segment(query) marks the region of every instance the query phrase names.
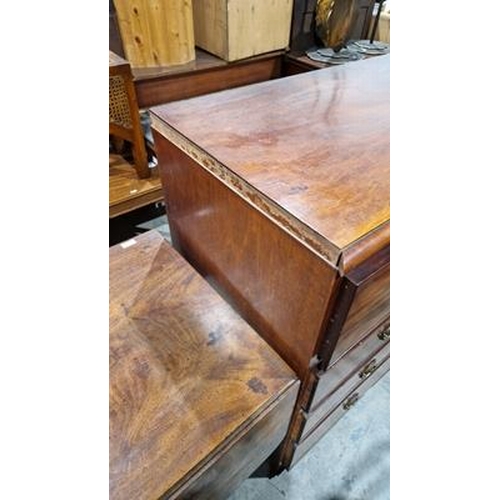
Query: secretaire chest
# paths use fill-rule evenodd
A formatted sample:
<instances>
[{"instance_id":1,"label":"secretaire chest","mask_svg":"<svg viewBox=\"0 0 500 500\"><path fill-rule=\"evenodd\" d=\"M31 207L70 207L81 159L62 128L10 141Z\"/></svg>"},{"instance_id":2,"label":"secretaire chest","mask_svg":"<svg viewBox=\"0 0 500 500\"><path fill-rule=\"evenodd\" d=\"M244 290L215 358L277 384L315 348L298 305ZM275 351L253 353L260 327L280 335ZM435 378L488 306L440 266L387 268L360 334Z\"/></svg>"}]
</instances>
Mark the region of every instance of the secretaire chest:
<instances>
[{"instance_id":1,"label":"secretaire chest","mask_svg":"<svg viewBox=\"0 0 500 500\"><path fill-rule=\"evenodd\" d=\"M277 468L290 467L334 424L389 367L389 55L222 92L153 108L152 119L167 209L174 245L223 295L300 376L301 387L286 440L276 454Z\"/></svg>"}]
</instances>

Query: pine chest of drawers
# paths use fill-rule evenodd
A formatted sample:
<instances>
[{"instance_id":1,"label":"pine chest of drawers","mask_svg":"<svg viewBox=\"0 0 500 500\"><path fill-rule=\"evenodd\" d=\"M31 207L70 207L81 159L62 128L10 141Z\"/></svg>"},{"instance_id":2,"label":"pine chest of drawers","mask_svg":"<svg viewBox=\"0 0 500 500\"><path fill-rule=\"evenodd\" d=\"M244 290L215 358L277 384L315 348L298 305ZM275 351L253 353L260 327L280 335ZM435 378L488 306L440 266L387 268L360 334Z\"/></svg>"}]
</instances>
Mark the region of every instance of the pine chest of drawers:
<instances>
[{"instance_id":1,"label":"pine chest of drawers","mask_svg":"<svg viewBox=\"0 0 500 500\"><path fill-rule=\"evenodd\" d=\"M301 388L285 442L276 453L276 470L293 465L369 387L389 369L389 159L389 56L383 56L155 107L151 113L165 199L174 245L223 295L300 376Z\"/></svg>"}]
</instances>

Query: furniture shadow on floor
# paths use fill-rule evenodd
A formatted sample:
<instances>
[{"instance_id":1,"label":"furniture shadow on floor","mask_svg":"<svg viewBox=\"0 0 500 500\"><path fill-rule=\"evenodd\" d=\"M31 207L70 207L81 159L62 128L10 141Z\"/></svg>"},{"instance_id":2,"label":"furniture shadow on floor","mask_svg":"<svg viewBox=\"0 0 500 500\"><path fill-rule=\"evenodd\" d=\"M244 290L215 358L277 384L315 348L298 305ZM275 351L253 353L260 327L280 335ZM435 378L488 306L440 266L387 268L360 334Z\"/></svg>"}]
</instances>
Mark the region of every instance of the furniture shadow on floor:
<instances>
[{"instance_id":1,"label":"furniture shadow on floor","mask_svg":"<svg viewBox=\"0 0 500 500\"><path fill-rule=\"evenodd\" d=\"M305 500L389 500L390 496L389 486L390 480L390 372L378 381L342 419L313 447L293 469L271 479L251 478L243 482L228 500Z\"/></svg>"}]
</instances>

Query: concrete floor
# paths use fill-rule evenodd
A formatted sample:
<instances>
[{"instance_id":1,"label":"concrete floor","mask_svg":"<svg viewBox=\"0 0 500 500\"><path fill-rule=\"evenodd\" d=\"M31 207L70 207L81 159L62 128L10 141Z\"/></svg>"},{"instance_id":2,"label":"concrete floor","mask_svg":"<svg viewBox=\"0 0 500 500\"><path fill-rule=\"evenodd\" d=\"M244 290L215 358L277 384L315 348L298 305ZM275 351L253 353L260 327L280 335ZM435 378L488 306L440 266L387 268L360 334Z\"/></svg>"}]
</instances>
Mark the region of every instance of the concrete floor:
<instances>
[{"instance_id":1,"label":"concrete floor","mask_svg":"<svg viewBox=\"0 0 500 500\"><path fill-rule=\"evenodd\" d=\"M249 478L234 493L228 500L388 500L390 496L389 486L390 468L390 432L389 417L390 371L367 392L359 401L303 458L293 469L271 479Z\"/></svg>"},{"instance_id":2,"label":"concrete floor","mask_svg":"<svg viewBox=\"0 0 500 500\"><path fill-rule=\"evenodd\" d=\"M390 493L390 372L378 381L342 419L325 435L293 469L271 479L259 478L249 478L227 500L389 500ZM137 229L142 230L156 229L170 242L170 233L166 217L161 216L137 225Z\"/></svg>"}]
</instances>

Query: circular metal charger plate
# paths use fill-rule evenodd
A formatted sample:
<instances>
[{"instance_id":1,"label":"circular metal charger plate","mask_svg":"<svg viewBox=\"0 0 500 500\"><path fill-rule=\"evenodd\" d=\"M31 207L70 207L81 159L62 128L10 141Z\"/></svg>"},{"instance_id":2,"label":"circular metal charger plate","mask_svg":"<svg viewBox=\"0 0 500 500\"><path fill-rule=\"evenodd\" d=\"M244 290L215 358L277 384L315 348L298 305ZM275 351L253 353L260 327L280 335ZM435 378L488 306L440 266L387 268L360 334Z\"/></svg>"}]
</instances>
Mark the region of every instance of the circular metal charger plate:
<instances>
[{"instance_id":1,"label":"circular metal charger plate","mask_svg":"<svg viewBox=\"0 0 500 500\"><path fill-rule=\"evenodd\" d=\"M358 52L369 55L380 55L388 53L390 49L390 45L388 43L380 41L374 41L370 44L370 40L356 40L350 41L347 45L348 49Z\"/></svg>"},{"instance_id":2,"label":"circular metal charger plate","mask_svg":"<svg viewBox=\"0 0 500 500\"><path fill-rule=\"evenodd\" d=\"M328 64L341 64L352 61L363 59L363 55L358 51L351 50L347 48L342 49L336 53L330 48L320 48L318 49L313 49L306 51L307 57L314 61L321 62Z\"/></svg>"}]
</instances>

